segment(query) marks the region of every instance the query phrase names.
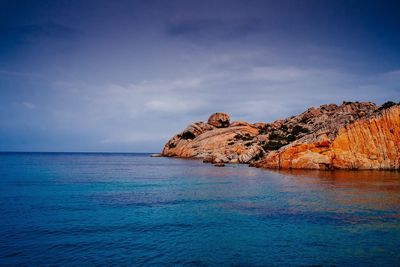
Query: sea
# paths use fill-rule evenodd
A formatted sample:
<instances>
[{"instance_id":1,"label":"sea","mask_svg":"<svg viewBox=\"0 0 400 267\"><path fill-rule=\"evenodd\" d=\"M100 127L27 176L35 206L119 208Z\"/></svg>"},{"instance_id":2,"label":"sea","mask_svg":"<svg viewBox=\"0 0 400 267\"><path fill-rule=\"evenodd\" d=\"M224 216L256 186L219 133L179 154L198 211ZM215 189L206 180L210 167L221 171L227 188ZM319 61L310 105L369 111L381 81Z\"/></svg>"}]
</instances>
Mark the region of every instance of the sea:
<instances>
[{"instance_id":1,"label":"sea","mask_svg":"<svg viewBox=\"0 0 400 267\"><path fill-rule=\"evenodd\" d=\"M400 266L400 173L383 171L276 171L253 168L245 165L228 165L224 167L217 167L194 160L152 157L148 154L94 153L0 153L0 266Z\"/></svg>"}]
</instances>

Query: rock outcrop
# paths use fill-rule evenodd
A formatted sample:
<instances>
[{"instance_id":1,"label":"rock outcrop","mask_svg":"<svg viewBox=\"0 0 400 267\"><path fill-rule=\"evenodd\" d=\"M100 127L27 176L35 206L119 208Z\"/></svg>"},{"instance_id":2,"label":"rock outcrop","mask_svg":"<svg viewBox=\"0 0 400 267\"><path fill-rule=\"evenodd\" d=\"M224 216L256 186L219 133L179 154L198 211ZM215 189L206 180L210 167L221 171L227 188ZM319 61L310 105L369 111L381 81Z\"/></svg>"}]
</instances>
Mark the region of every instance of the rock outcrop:
<instances>
[{"instance_id":1,"label":"rock outcrop","mask_svg":"<svg viewBox=\"0 0 400 267\"><path fill-rule=\"evenodd\" d=\"M162 155L189 158L199 158L212 163L249 163L253 166L266 168L303 169L400 169L400 105L392 102L388 102L379 107L370 102L343 102L342 105L331 104L309 109L301 114L282 120L278 120L272 123L258 123L252 124L240 121L229 123L230 119L228 115L223 113L212 114L207 123L199 122L188 126L185 130L168 141L163 150Z\"/></svg>"},{"instance_id":2,"label":"rock outcrop","mask_svg":"<svg viewBox=\"0 0 400 267\"><path fill-rule=\"evenodd\" d=\"M257 144L253 144L252 140L259 135L259 129L253 125L240 123L229 126L229 115L222 113L217 113L210 116L208 121L214 125L202 122L198 122L190 125L181 133L175 136L167 142L162 152L163 156L204 159L205 162L216 163L249 163L261 149Z\"/></svg>"},{"instance_id":3,"label":"rock outcrop","mask_svg":"<svg viewBox=\"0 0 400 267\"><path fill-rule=\"evenodd\" d=\"M390 108L381 110L376 109L372 112L369 111L367 116L352 123L340 123L337 125L328 124L327 128L332 130L326 133L318 131L314 134L308 135L276 151L269 152L261 161L252 164L255 166L268 168L321 169L399 169L400 165L400 106L397 105Z\"/></svg>"},{"instance_id":4,"label":"rock outcrop","mask_svg":"<svg viewBox=\"0 0 400 267\"><path fill-rule=\"evenodd\" d=\"M213 113L209 118L207 123L210 125L211 125L218 128L224 128L229 126L230 124L230 117L228 114L224 113Z\"/></svg>"}]
</instances>

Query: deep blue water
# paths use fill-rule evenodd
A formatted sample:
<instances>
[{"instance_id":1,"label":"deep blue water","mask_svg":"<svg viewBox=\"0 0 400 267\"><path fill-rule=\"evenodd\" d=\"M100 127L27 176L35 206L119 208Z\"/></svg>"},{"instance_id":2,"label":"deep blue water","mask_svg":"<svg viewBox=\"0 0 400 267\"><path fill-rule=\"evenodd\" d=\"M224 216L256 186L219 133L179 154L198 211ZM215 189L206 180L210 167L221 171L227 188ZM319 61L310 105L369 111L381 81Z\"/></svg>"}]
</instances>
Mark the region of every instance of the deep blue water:
<instances>
[{"instance_id":1,"label":"deep blue water","mask_svg":"<svg viewBox=\"0 0 400 267\"><path fill-rule=\"evenodd\" d=\"M400 174L396 172L323 172L308 171L276 172L240 166L230 166L219 168L196 161L164 158L151 158L145 154L54 154L0 153L0 265L10 266L75 265L192 266L295 266L321 265L398 266L400 262Z\"/></svg>"}]
</instances>

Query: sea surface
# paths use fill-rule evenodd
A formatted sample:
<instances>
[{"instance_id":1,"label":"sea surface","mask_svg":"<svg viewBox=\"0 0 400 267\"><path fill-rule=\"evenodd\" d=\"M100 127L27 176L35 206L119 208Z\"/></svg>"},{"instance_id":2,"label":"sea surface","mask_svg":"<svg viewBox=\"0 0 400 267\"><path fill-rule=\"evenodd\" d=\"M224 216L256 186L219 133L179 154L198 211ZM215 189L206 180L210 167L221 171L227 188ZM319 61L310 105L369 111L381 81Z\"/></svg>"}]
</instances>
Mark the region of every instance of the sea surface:
<instances>
[{"instance_id":1,"label":"sea surface","mask_svg":"<svg viewBox=\"0 0 400 267\"><path fill-rule=\"evenodd\" d=\"M295 171L277 172L236 165L219 168L198 161L166 158L152 158L147 154L53 153L0 153L0 266L102 266L106 265L129 266L400 266L400 172L362 171L358 172L342 171L329 172L307 171Z\"/></svg>"}]
</instances>

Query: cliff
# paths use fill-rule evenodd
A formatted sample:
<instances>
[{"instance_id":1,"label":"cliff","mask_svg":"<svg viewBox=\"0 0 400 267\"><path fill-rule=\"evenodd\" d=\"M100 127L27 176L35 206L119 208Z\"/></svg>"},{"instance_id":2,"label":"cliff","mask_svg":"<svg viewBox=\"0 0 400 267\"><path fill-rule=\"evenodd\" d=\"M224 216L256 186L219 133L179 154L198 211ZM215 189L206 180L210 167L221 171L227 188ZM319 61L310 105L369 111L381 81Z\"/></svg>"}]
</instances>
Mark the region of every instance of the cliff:
<instances>
[{"instance_id":1,"label":"cliff","mask_svg":"<svg viewBox=\"0 0 400 267\"><path fill-rule=\"evenodd\" d=\"M259 123L251 124L244 122L235 122L231 123L228 115L224 113L216 113L211 116L207 123L199 122L189 125L185 130L168 141L163 150L162 155L187 158L199 158L206 162L219 163L249 163L253 166L266 168L303 169L400 169L400 105L390 101L379 107L370 102L344 102L340 106L333 104L312 108L296 116L270 123Z\"/></svg>"}]
</instances>

